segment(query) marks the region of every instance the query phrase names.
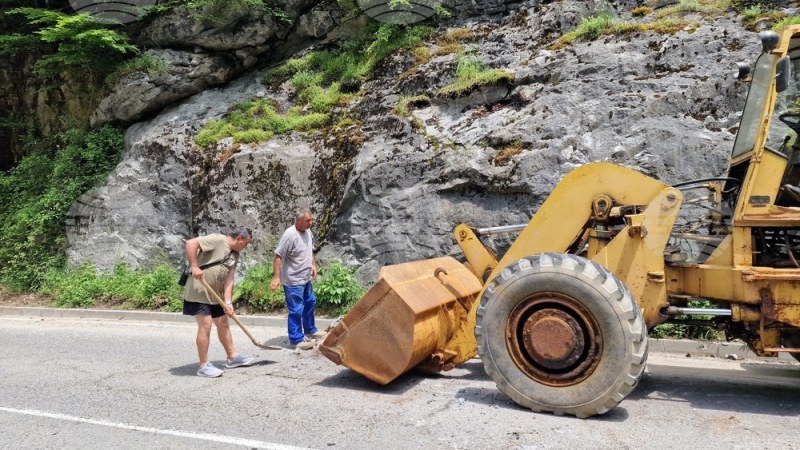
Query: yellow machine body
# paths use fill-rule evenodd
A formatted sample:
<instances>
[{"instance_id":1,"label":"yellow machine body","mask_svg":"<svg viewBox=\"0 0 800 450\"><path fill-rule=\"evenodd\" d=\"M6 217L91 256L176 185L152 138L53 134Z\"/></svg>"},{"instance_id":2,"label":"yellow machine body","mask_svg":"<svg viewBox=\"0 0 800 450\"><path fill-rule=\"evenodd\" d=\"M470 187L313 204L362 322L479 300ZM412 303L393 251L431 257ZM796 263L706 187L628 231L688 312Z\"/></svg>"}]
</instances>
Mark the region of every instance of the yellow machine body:
<instances>
[{"instance_id":1,"label":"yellow machine body","mask_svg":"<svg viewBox=\"0 0 800 450\"><path fill-rule=\"evenodd\" d=\"M704 299L723 307L718 327L744 340L761 355L774 355L777 351L800 352L800 197L792 201L781 190L800 181L800 144L787 144L799 140L793 125L783 141L768 138L781 88L776 86L786 75L788 60L800 61L800 26L791 26L778 35L762 35L764 49L755 64L751 88L726 176L695 182L708 191L708 222L696 233L678 232L675 225L683 204L695 204L678 185L674 187L625 167L603 162L587 164L567 173L501 258L481 239L487 234L466 224L456 226L453 236L464 253L465 265L447 257L383 267L379 282L352 308L321 346L321 351L335 363L344 365L383 385L415 367L430 371L446 370L478 354L481 322L491 299L503 295L503 280L512 280L531 263L523 261L539 254L571 254L583 259L567 259L565 266L584 260L600 265L624 286L622 293L633 298L641 311L620 313L633 323L640 316L649 328L673 318L692 300ZM593 322L591 308L577 307L575 317L589 317L586 327L572 326L574 320L556 311L528 313L518 307L508 313L517 322L505 325L507 346L522 375L504 373L496 368L487 368L502 390L518 402L535 410L561 412L584 416L603 412L621 400L629 389L593 409L530 398L523 383L515 385L515 376L568 390L580 382L591 383L607 350L585 331L605 326L600 319ZM586 373L553 381L540 375L541 364L559 363L539 342L553 337L540 331L553 329L576 342L554 341L554 354L568 355L571 349L595 348L598 353L585 363ZM546 292L532 295L531 305L544 295L546 305L571 304L562 294ZM708 254L694 258L673 243L691 239ZM633 381L621 381L632 388L643 367L643 360L630 362ZM629 331L627 341L647 338ZM791 87L800 101L800 85ZM537 354L526 360L526 351Z\"/></svg>"}]
</instances>

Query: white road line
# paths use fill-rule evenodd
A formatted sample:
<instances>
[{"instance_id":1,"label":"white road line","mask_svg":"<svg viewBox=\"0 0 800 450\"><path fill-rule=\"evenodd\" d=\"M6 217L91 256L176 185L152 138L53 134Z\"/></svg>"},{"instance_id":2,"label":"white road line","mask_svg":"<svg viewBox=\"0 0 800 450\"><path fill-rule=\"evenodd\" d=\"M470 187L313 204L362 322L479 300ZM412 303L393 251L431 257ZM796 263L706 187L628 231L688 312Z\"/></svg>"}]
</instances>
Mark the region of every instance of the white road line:
<instances>
[{"instance_id":1,"label":"white road line","mask_svg":"<svg viewBox=\"0 0 800 450\"><path fill-rule=\"evenodd\" d=\"M17 409L0 406L0 411L11 413L62 420L123 429L139 431L156 434L168 435L209 441L269 450L300 450L305 448L234 437L213 434L189 432L177 430L166 430L94 419L90 419L57 413L52 413L34 410L21 409Z\"/></svg>"}]
</instances>

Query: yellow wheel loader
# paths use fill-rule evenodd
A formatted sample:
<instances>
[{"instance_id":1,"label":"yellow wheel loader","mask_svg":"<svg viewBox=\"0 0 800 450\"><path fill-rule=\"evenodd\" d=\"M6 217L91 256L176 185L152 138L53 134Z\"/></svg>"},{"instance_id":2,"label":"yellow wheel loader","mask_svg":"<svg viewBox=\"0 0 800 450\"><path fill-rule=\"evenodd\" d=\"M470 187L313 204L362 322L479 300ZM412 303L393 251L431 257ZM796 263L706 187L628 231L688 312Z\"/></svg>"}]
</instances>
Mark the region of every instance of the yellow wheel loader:
<instances>
[{"instance_id":1,"label":"yellow wheel loader","mask_svg":"<svg viewBox=\"0 0 800 450\"><path fill-rule=\"evenodd\" d=\"M747 343L760 356L776 356L778 351L800 355L800 186L800 78L792 75L792 65L800 63L800 25L778 32L761 32L762 50L752 70L740 66L739 79L751 83L726 174L719 177L683 182L672 186L623 167L604 162L587 164L567 174L526 225L477 229L463 223L455 228L454 237L464 253L465 263L446 257L383 267L379 280L330 333L319 349L333 362L344 365L378 383L386 384L412 368L433 372L448 370L479 354L486 371L501 390L518 404L537 411L588 417L611 410L634 389L644 369L648 353L647 328L682 317L711 326ZM520 233L502 257L484 243L488 234ZM711 301L713 309L688 307L695 300Z\"/></svg>"}]
</instances>

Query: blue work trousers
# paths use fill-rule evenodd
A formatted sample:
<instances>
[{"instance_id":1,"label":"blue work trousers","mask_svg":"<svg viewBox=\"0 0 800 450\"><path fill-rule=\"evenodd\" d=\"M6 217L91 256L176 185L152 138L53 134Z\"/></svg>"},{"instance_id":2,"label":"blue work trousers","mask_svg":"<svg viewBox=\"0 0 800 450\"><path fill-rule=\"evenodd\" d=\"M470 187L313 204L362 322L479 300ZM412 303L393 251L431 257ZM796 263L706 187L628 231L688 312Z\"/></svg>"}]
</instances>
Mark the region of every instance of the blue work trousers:
<instances>
[{"instance_id":1,"label":"blue work trousers","mask_svg":"<svg viewBox=\"0 0 800 450\"><path fill-rule=\"evenodd\" d=\"M311 281L303 285L289 286L283 285L288 314L288 334L291 345L301 342L304 337L304 333L310 335L318 331L315 325L314 318L316 299L314 295Z\"/></svg>"}]
</instances>

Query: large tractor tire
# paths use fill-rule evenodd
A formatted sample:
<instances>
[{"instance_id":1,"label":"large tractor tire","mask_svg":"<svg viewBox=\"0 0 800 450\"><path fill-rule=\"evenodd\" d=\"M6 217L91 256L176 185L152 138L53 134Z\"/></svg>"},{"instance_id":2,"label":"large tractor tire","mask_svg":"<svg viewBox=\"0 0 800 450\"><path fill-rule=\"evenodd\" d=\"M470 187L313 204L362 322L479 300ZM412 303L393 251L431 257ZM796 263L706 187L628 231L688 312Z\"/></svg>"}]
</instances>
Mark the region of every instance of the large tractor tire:
<instances>
[{"instance_id":1,"label":"large tractor tire","mask_svg":"<svg viewBox=\"0 0 800 450\"><path fill-rule=\"evenodd\" d=\"M486 370L500 390L517 403L534 411L573 415L582 418L604 413L616 406L634 389L645 367L648 351L646 327L640 309L625 286L610 272L592 261L570 254L545 253L523 258L504 269L488 286L482 298L477 314L476 334L479 354Z\"/></svg>"}]
</instances>

